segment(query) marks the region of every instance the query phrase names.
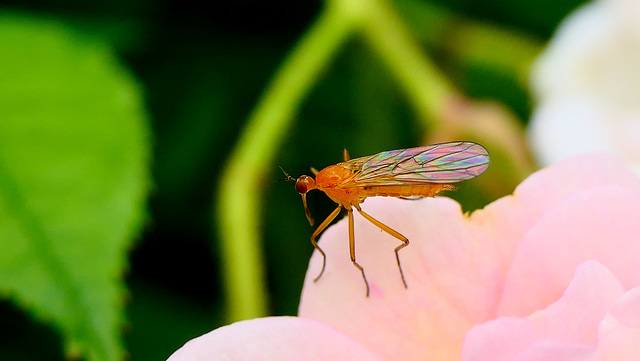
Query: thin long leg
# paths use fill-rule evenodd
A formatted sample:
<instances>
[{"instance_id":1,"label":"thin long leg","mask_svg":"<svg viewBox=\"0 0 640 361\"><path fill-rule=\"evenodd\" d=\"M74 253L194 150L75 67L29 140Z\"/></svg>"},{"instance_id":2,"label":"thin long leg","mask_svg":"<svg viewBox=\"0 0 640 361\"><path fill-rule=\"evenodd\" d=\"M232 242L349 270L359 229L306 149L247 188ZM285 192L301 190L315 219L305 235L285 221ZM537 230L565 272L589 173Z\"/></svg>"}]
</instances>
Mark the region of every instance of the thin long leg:
<instances>
[{"instance_id":1,"label":"thin long leg","mask_svg":"<svg viewBox=\"0 0 640 361\"><path fill-rule=\"evenodd\" d=\"M375 225L384 231L403 242L404 243L395 248L395 253L399 269L404 286L408 288L401 265L399 257L399 250L403 248L408 246L410 243L409 239L393 229L383 223L379 221L360 209L360 207L356 207L362 216Z\"/></svg>"},{"instance_id":2,"label":"thin long leg","mask_svg":"<svg viewBox=\"0 0 640 361\"><path fill-rule=\"evenodd\" d=\"M315 240L322 232L337 216L342 208L342 205L340 205L318 226L311 236L311 243L313 244L314 248L318 250L322 254L323 258L323 264L322 269L318 276L314 280L316 283L322 275L325 269L326 263L326 256L323 250L319 246Z\"/></svg>"},{"instance_id":3,"label":"thin long leg","mask_svg":"<svg viewBox=\"0 0 640 361\"><path fill-rule=\"evenodd\" d=\"M353 213L353 209L348 209L349 231L349 236L350 258L351 262L361 271L363 279L365 283L366 287L366 297L369 297L369 285L364 272L363 267L356 262L355 249L354 223Z\"/></svg>"}]
</instances>

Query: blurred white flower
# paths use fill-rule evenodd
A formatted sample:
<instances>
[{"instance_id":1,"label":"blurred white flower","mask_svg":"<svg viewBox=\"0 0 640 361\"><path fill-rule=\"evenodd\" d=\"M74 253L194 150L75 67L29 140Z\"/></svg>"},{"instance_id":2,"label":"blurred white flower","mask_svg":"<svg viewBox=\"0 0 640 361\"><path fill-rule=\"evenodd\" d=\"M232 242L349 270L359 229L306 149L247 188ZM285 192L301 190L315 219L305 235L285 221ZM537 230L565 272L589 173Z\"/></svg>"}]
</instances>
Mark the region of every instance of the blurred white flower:
<instances>
[{"instance_id":1,"label":"blurred white flower","mask_svg":"<svg viewBox=\"0 0 640 361\"><path fill-rule=\"evenodd\" d=\"M529 138L539 163L547 165L577 154L596 152L612 153L621 156L640 170L640 20L640 2L635 0L600 0L588 4L577 10L564 20L546 49L533 66L532 84L536 105L529 129Z\"/></svg>"}]
</instances>

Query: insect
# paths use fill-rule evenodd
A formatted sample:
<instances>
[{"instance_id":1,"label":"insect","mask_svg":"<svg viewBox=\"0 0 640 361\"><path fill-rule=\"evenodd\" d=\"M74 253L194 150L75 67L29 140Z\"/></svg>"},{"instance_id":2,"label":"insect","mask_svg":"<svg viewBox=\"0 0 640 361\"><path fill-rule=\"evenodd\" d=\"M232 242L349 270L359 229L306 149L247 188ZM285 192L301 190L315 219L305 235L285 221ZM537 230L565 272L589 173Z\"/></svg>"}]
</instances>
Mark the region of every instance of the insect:
<instances>
[{"instance_id":1,"label":"insect","mask_svg":"<svg viewBox=\"0 0 640 361\"><path fill-rule=\"evenodd\" d=\"M400 262L399 251L408 246L410 242L408 238L373 217L361 209L360 204L368 197L380 196L405 198L410 197L432 197L444 190L455 190L453 184L476 177L484 172L489 166L489 154L484 147L476 143L459 141L429 145L420 147L388 151L369 156L351 159L346 149L344 151L344 161L318 171L311 167L315 179L305 174L295 179L282 169L286 177L284 180L295 182L295 188L302 198L306 216L311 226L315 225L307 205L306 194L315 189L322 191L331 199L338 204L337 208L319 225L311 235L311 242L315 248L323 257L322 269L313 282L318 281L324 272L326 264L326 255L315 240L338 215L343 208L348 214L350 261L362 274L366 288L366 296L369 297L369 285L363 267L356 261L355 246L353 208L357 210L363 217L381 229L402 242L395 250L395 254L403 285L408 288Z\"/></svg>"}]
</instances>

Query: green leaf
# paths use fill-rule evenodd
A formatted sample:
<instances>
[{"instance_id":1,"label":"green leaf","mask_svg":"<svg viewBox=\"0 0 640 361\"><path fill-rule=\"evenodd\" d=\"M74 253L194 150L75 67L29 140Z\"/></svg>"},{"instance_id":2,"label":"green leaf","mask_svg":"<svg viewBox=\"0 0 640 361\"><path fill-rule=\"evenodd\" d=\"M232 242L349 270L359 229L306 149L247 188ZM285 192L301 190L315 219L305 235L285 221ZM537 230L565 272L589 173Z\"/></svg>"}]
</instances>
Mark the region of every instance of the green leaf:
<instances>
[{"instance_id":1,"label":"green leaf","mask_svg":"<svg viewBox=\"0 0 640 361\"><path fill-rule=\"evenodd\" d=\"M9 298L27 312L59 329L64 338L67 357L84 357L90 360L117 360L123 358L122 333L125 291L122 277L126 262L126 254L144 219L144 204L149 186L149 131L142 105L141 93L133 78L120 66L107 46L85 38L59 23L0 13L0 149L0 296ZM32 340L36 348L39 340Z\"/></svg>"}]
</instances>

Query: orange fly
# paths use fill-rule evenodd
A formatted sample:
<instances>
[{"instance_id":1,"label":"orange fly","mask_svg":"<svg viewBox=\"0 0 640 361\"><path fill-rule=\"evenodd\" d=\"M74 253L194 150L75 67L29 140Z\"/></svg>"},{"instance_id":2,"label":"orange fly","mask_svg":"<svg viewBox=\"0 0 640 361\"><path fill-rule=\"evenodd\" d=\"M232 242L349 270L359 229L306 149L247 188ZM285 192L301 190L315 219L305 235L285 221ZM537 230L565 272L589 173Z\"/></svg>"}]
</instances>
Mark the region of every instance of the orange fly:
<instances>
[{"instance_id":1,"label":"orange fly","mask_svg":"<svg viewBox=\"0 0 640 361\"><path fill-rule=\"evenodd\" d=\"M366 286L366 295L369 296L369 286L363 267L356 262L355 249L353 207L357 210L363 217L381 229L402 242L395 250L396 258L403 284L408 288L399 259L399 250L409 245L409 239L362 210L360 205L366 198L375 196L396 197L433 197L441 191L456 189L451 184L474 178L484 172L489 167L489 155L486 149L478 144L470 142L451 142L412 148L382 152L374 155L349 160L348 152L344 149L344 162L329 166L319 171L311 169L315 176L315 181L311 176L303 175L295 179L285 172L286 180L295 182L295 188L301 195L307 219L312 227L314 223L307 205L306 193L315 189L321 190L339 206L318 226L311 236L311 242L323 257L323 265L319 274L313 281L318 281L326 267L326 256L315 240L322 232L337 216L344 207L348 214L350 259L354 266L360 270Z\"/></svg>"}]
</instances>

